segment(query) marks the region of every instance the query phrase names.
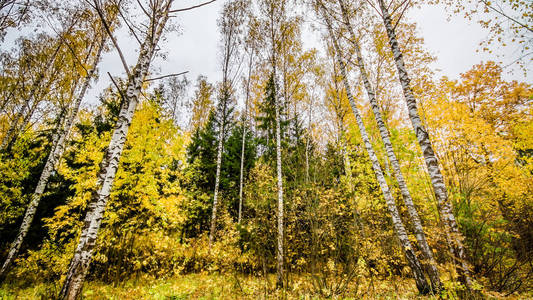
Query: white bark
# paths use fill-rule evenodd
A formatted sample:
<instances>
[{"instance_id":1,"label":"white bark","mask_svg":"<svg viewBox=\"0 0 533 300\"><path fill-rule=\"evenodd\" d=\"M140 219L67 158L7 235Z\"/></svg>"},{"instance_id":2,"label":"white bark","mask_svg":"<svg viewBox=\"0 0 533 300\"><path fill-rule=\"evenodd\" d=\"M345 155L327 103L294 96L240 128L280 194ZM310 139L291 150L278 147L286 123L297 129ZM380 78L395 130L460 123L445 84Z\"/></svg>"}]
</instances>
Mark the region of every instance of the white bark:
<instances>
[{"instance_id":1,"label":"white bark","mask_svg":"<svg viewBox=\"0 0 533 300\"><path fill-rule=\"evenodd\" d=\"M239 187L239 196L238 219L238 224L240 224L242 219L243 193L244 168L245 154L245 148L247 124L248 107L249 97L250 81L251 77L253 56L253 49L249 57L249 65L247 82L246 89L246 95L244 112L243 119L242 145L241 152L240 172Z\"/></svg>"},{"instance_id":2,"label":"white bark","mask_svg":"<svg viewBox=\"0 0 533 300\"><path fill-rule=\"evenodd\" d=\"M216 222L218 203L218 197L220 182L220 177L222 158L223 145L224 137L225 121L222 119L220 127L219 138L217 150L216 172L214 193L212 214L211 221L209 239L209 247L210 249L213 242L216 229ZM224 101L226 100L221 100Z\"/></svg>"},{"instance_id":3,"label":"white bark","mask_svg":"<svg viewBox=\"0 0 533 300\"><path fill-rule=\"evenodd\" d=\"M271 52L272 73L274 84L274 92L273 94L274 98L276 125L276 158L277 180L278 203L277 220L277 228L278 232L277 237L277 281L276 285L283 289L284 285L284 219L283 179L282 173L281 154L281 138L280 105L276 83L276 70L277 66L276 43L276 30L274 21L277 16L274 15L275 11L274 7L270 7L270 18L271 22L270 27L270 32Z\"/></svg>"},{"instance_id":4,"label":"white bark","mask_svg":"<svg viewBox=\"0 0 533 300\"><path fill-rule=\"evenodd\" d=\"M142 88L144 80L147 74L160 37L168 19L171 5L173 0L167 0L156 7L145 39L140 49L137 63L128 79L122 106L107 150L98 177L98 190L93 195L78 245L66 276L64 284L60 294L60 299L75 299L80 296L84 280L90 264L98 232L117 170L129 128Z\"/></svg>"},{"instance_id":5,"label":"white bark","mask_svg":"<svg viewBox=\"0 0 533 300\"><path fill-rule=\"evenodd\" d=\"M344 63L341 58L340 51L336 38L333 33L331 24L325 8L320 3L323 16L326 22L329 33L332 39L336 54L338 64L339 64L341 75L351 107L368 155L369 155L375 175L384 197L391 217L394 228L402 249L415 278L416 285L420 293L428 293L430 288L423 273L421 265L408 238L407 232L401 218L394 199L388 185L366 130L363 120L352 95L350 86L347 79L347 74Z\"/></svg>"},{"instance_id":6,"label":"white bark","mask_svg":"<svg viewBox=\"0 0 533 300\"><path fill-rule=\"evenodd\" d=\"M31 201L25 213L19 232L17 236L11 245L6 259L0 270L0 278L3 277L17 255L21 245L30 227L43 194L53 170L63 154L65 143L75 119L82 101L93 77L97 66L99 62L101 53L105 43L105 39L102 39L96 54L92 67L86 75L83 85L64 121L60 122L60 126L57 132L53 135L52 142L52 148L44 167L34 192L32 196Z\"/></svg>"},{"instance_id":7,"label":"white bark","mask_svg":"<svg viewBox=\"0 0 533 300\"><path fill-rule=\"evenodd\" d=\"M212 213L211 224L209 236L209 249L214 240L216 229L216 221L218 205L218 197L220 185L220 178L222 157L225 135L225 130L228 122L229 106L232 95L232 85L233 78L231 73L233 68L234 58L237 54L238 38L239 28L242 24L242 7L236 7L234 2L229 2L224 6L222 19L220 22L222 37L222 52L223 57L222 64L222 70L223 74L221 92L220 103L221 115L219 115L220 127L218 149L216 165L216 173Z\"/></svg>"},{"instance_id":8,"label":"white bark","mask_svg":"<svg viewBox=\"0 0 533 300\"><path fill-rule=\"evenodd\" d=\"M408 109L410 119L423 154L424 158L430 177L435 196L438 203L440 215L446 228L447 235L452 245L453 253L455 257L462 280L470 288L471 286L470 272L466 259L464 247L462 243L463 238L453 214L453 208L448 196L442 173L441 173L438 162L426 129L423 125L420 118L415 97L410 86L410 80L396 36L388 10L383 0L378 0L379 6L382 14L382 18L386 29L390 46L393 54L404 96Z\"/></svg>"},{"instance_id":9,"label":"white bark","mask_svg":"<svg viewBox=\"0 0 533 300\"><path fill-rule=\"evenodd\" d=\"M371 105L386 152L391 164L405 204L415 231L415 235L419 246L427 264L428 274L434 290L437 293L442 287L433 254L427 242L421 221L402 173L399 162L393 149L388 130L383 120L377 100L376 95L367 75L359 44L349 20L346 9L342 0L338 0L340 5L344 21L349 31L355 50L357 59L357 63L368 98Z\"/></svg>"},{"instance_id":10,"label":"white bark","mask_svg":"<svg viewBox=\"0 0 533 300\"><path fill-rule=\"evenodd\" d=\"M275 102L276 126L276 154L277 176L278 198L278 214L277 218L278 222L277 250L277 278L278 286L283 287L284 263L284 252L283 248L284 232L283 217L284 219L284 209L283 190L281 156L281 139L280 116L280 105L278 97L276 97Z\"/></svg>"}]
</instances>

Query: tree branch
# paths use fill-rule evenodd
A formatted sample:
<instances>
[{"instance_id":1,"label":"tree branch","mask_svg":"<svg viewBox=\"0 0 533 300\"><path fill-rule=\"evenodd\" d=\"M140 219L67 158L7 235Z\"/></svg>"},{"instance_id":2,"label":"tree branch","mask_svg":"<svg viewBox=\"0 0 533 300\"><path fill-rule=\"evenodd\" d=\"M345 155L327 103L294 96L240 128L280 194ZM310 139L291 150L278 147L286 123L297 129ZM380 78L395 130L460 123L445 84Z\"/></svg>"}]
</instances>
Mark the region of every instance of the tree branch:
<instances>
[{"instance_id":1,"label":"tree branch","mask_svg":"<svg viewBox=\"0 0 533 300\"><path fill-rule=\"evenodd\" d=\"M184 72L172 74L170 74L158 77L146 79L145 78L144 82L148 82L157 80L162 79L169 77L171 77L183 75L189 72L190 71L184 71Z\"/></svg>"},{"instance_id":2,"label":"tree branch","mask_svg":"<svg viewBox=\"0 0 533 300\"><path fill-rule=\"evenodd\" d=\"M115 38L112 33L99 4L98 0L94 0L94 6L104 27L120 57L124 68L129 78L130 74L130 71L123 54ZM121 7L117 7L118 10Z\"/></svg>"},{"instance_id":3,"label":"tree branch","mask_svg":"<svg viewBox=\"0 0 533 300\"><path fill-rule=\"evenodd\" d=\"M120 95L124 102L125 100L126 102L126 98L123 93L122 90L115 81L111 74L108 71L107 73L111 80L113 84L114 84L118 91Z\"/></svg>"},{"instance_id":4,"label":"tree branch","mask_svg":"<svg viewBox=\"0 0 533 300\"><path fill-rule=\"evenodd\" d=\"M205 2L198 5L193 6L185 8L173 10L169 11L169 13L172 13L185 11L190 10L201 7L207 5L216 1L217 0L211 0L206 2Z\"/></svg>"}]
</instances>

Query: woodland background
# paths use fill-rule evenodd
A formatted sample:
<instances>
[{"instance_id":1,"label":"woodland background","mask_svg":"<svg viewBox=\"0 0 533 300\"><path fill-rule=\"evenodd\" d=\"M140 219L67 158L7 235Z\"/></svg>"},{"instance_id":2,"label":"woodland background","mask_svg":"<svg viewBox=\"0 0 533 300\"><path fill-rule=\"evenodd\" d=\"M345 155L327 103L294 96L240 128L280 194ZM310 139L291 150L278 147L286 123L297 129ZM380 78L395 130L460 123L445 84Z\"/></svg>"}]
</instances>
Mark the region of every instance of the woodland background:
<instances>
[{"instance_id":1,"label":"woodland background","mask_svg":"<svg viewBox=\"0 0 533 300\"><path fill-rule=\"evenodd\" d=\"M226 0L218 18L220 81L201 76L190 79L184 69L172 74L157 74L149 64L156 58L164 60L168 51L181 51L178 44L169 49L159 48L159 41L179 33L179 16L213 1L189 7L172 0L129 1L125 0L48 1L0 0L0 38L16 29L21 31L14 45L2 44L0 56L0 259L1 298L144 298L165 299L200 298L417 298L532 298L533 280L533 88L530 82L507 80L509 69L531 77L533 34L533 2L527 0L469 1L439 1L453 14L478 22L490 33L477 50L490 52L502 47L515 47L509 63L488 61L477 63L457 78L438 77L430 65L436 58L428 52L417 32L417 24L404 17L407 11L428 1L338 0L293 1L285 0ZM102 53L113 52L122 69L107 73L98 72ZM125 60L118 34L135 41L137 62ZM304 48L303 28L312 28L321 43L317 48ZM88 99L86 90L100 78L110 83L95 99Z\"/></svg>"}]
</instances>

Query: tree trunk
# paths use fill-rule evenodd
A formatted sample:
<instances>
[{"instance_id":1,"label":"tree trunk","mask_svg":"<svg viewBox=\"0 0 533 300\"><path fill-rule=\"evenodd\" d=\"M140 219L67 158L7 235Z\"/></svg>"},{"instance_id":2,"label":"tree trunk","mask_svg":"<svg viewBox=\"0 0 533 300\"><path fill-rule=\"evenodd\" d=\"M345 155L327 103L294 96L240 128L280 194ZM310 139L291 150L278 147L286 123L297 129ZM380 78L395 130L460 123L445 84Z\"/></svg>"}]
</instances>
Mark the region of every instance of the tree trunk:
<instances>
[{"instance_id":1,"label":"tree trunk","mask_svg":"<svg viewBox=\"0 0 533 300\"><path fill-rule=\"evenodd\" d=\"M281 150L280 106L279 100L276 95L275 104L276 126L276 148L277 176L278 198L278 213L277 220L278 225L277 248L277 287L284 287L283 281L284 269L284 253L283 249L284 233L283 221L284 215L283 185L282 179Z\"/></svg>"},{"instance_id":2,"label":"tree trunk","mask_svg":"<svg viewBox=\"0 0 533 300\"><path fill-rule=\"evenodd\" d=\"M214 193L212 214L210 227L209 242L209 249L210 249L214 240L214 236L216 229L216 220L218 204L218 197L220 181L220 177L222 157L223 146L224 134L224 126L225 120L222 120L221 125L219 136L219 140L217 150L216 172Z\"/></svg>"},{"instance_id":3,"label":"tree trunk","mask_svg":"<svg viewBox=\"0 0 533 300\"><path fill-rule=\"evenodd\" d=\"M57 134L56 132L52 139L52 148L44 167L34 192L32 196L31 201L27 209L17 236L11 245L6 259L0 270L0 279L3 277L17 255L21 245L31 225L36 211L49 179L57 163L63 154L65 142L76 117L82 100L86 92L95 73L105 42L105 38L103 38L100 44L91 69L87 74L81 90L64 121L60 123Z\"/></svg>"},{"instance_id":4,"label":"tree trunk","mask_svg":"<svg viewBox=\"0 0 533 300\"><path fill-rule=\"evenodd\" d=\"M277 220L277 227L278 231L277 238L277 278L276 285L279 289L284 287L284 229L284 210L283 187L282 167L281 160L281 133L280 110L280 105L276 87L276 67L277 63L276 56L276 44L274 23L272 23L270 28L271 32L272 54L272 73L274 84L274 97L276 125L276 158L277 180L278 203ZM274 18L274 11L273 8L270 15L272 21Z\"/></svg>"},{"instance_id":5,"label":"tree trunk","mask_svg":"<svg viewBox=\"0 0 533 300\"><path fill-rule=\"evenodd\" d=\"M379 5L390 45L398 72L399 79L403 90L405 100L408 108L409 116L424 157L438 205L440 214L446 229L446 233L452 245L453 252L461 279L468 288L472 287L469 268L466 259L464 247L462 243L463 237L459 229L453 213L452 205L448 197L447 191L442 174L439 167L438 161L432 146L426 129L423 125L420 118L417 107L416 99L410 86L410 79L406 69L401 50L399 46L388 10L383 0L378 0Z\"/></svg>"},{"instance_id":6,"label":"tree trunk","mask_svg":"<svg viewBox=\"0 0 533 300\"><path fill-rule=\"evenodd\" d=\"M420 218L414 204L401 170L399 162L393 149L388 130L383 120L376 96L367 75L358 40L357 40L349 19L343 0L338 0L342 13L344 21L348 28L356 53L358 67L360 71L361 77L371 105L386 152L391 164L405 204L415 231L415 235L419 246L427 264L427 270L434 292L438 293L442 286L440 278L432 252L427 242Z\"/></svg>"},{"instance_id":7,"label":"tree trunk","mask_svg":"<svg viewBox=\"0 0 533 300\"><path fill-rule=\"evenodd\" d=\"M142 88L144 80L149 70L150 64L163 30L168 19L172 0L168 0L155 10L146 37L140 49L137 63L128 79L126 90L118 119L116 124L98 176L98 190L93 194L77 248L69 267L63 287L59 298L73 300L80 296L84 280L88 271L99 229L116 173L129 128Z\"/></svg>"},{"instance_id":8,"label":"tree trunk","mask_svg":"<svg viewBox=\"0 0 533 300\"><path fill-rule=\"evenodd\" d=\"M335 36L334 36L330 21L326 11L325 7L321 6L323 16L327 24L328 30L333 42L337 59L340 69L341 75L351 107L357 122L362 139L372 164L373 169L389 210L394 228L402 249L415 278L416 285L420 293L425 294L430 291L430 287L426 280L420 263L409 240L408 236L396 205L395 201L389 188L374 150L367 133L363 121L351 92L350 86L347 79L347 75L345 67L340 55L340 50Z\"/></svg>"},{"instance_id":9,"label":"tree trunk","mask_svg":"<svg viewBox=\"0 0 533 300\"><path fill-rule=\"evenodd\" d=\"M242 219L243 193L244 168L245 154L245 143L246 139L247 119L248 110L249 94L249 88L252 68L253 50L251 54L250 52L248 76L247 80L246 93L245 106L243 118L242 146L241 151L240 173L239 186L239 197L238 218L238 224L240 224Z\"/></svg>"}]
</instances>

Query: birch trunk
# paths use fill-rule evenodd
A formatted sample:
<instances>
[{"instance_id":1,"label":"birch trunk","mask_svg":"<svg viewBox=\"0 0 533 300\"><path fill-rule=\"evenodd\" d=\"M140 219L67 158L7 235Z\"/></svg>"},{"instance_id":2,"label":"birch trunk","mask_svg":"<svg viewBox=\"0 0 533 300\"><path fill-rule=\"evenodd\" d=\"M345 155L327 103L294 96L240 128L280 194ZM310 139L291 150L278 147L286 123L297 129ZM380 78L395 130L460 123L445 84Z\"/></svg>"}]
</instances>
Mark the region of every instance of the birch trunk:
<instances>
[{"instance_id":1,"label":"birch trunk","mask_svg":"<svg viewBox=\"0 0 533 300\"><path fill-rule=\"evenodd\" d=\"M272 56L272 73L274 84L274 97L276 125L276 158L277 180L278 203L277 220L278 233L277 238L277 279L276 284L279 289L284 287L284 225L284 210L283 187L282 167L281 160L281 134L280 111L280 105L276 87L276 52L275 43L276 43L274 26L272 23L271 28ZM273 10L271 13L274 14ZM274 18L272 14L272 19Z\"/></svg>"},{"instance_id":2,"label":"birch trunk","mask_svg":"<svg viewBox=\"0 0 533 300\"><path fill-rule=\"evenodd\" d=\"M249 66L247 82L246 91L246 95L244 112L243 119L242 145L241 150L240 175L239 184L239 196L238 219L238 224L240 224L242 219L243 193L244 168L245 153L245 149L247 122L248 107L249 97L249 90L252 67L253 53L252 51L249 58Z\"/></svg>"},{"instance_id":3,"label":"birch trunk","mask_svg":"<svg viewBox=\"0 0 533 300\"><path fill-rule=\"evenodd\" d=\"M22 108L16 115L11 124L6 134L2 140L2 144L0 145L0 149L6 149L15 142L17 136L20 129L25 127L19 126L19 119L23 118L23 126L27 124L37 104L33 103L36 94L40 87L43 80L46 76L46 72L50 69L55 61L60 50L62 46L62 42L59 43L52 55L46 64L43 72L38 75L38 77L31 86L29 95ZM29 109L31 110L27 113L25 111Z\"/></svg>"},{"instance_id":4,"label":"birch trunk","mask_svg":"<svg viewBox=\"0 0 533 300\"><path fill-rule=\"evenodd\" d=\"M223 146L224 134L224 120L222 120L221 125L219 136L219 140L217 150L216 172L215 183L212 214L210 227L209 242L209 249L210 249L214 240L214 236L216 229L216 220L218 204L218 197L220 182L220 177L222 157Z\"/></svg>"},{"instance_id":5,"label":"birch trunk","mask_svg":"<svg viewBox=\"0 0 533 300\"><path fill-rule=\"evenodd\" d=\"M356 53L357 63L365 89L367 93L378 127L382 139L396 179L412 223L414 228L416 238L419 246L427 265L427 270L434 292L438 292L442 287L438 270L431 249L427 243L426 236L423 229L421 220L417 211L401 170L400 165L392 146L389 133L381 114L380 108L376 99L376 95L367 75L359 44L349 20L346 9L342 0L338 0L340 6L344 21L349 31Z\"/></svg>"},{"instance_id":6,"label":"birch trunk","mask_svg":"<svg viewBox=\"0 0 533 300\"><path fill-rule=\"evenodd\" d=\"M351 89L347 79L347 73L343 62L340 55L340 50L335 36L334 36L331 24L324 7L321 6L323 16L326 22L330 36L331 36L335 50L338 64L339 64L341 75L352 110L367 152L371 161L373 169L387 205L395 231L407 261L413 273L417 287L420 293L425 294L430 291L430 287L426 280L420 263L409 240L405 227L402 221L394 199L387 183L375 152L371 143L361 116L354 99L351 93Z\"/></svg>"},{"instance_id":7,"label":"birch trunk","mask_svg":"<svg viewBox=\"0 0 533 300\"><path fill-rule=\"evenodd\" d=\"M225 131L231 111L232 91L233 82L232 69L233 58L239 53L237 51L239 26L241 26L243 20L241 18L242 7L236 6L236 2L229 2L224 6L220 23L220 27L222 36L222 78L221 95L219 105L220 109L217 111L222 114L219 115L220 127L218 149L216 165L216 173L212 213L211 224L209 236L209 250L215 238L216 226L216 222L218 203L218 197L220 185L220 178L223 148L224 148Z\"/></svg>"},{"instance_id":8,"label":"birch trunk","mask_svg":"<svg viewBox=\"0 0 533 300\"><path fill-rule=\"evenodd\" d=\"M466 259L464 247L462 243L463 237L459 229L453 213L452 205L448 197L447 191L437 158L434 151L426 129L423 125L420 118L417 107L416 99L410 86L410 80L396 36L388 9L383 0L378 0L379 6L382 14L382 18L386 29L389 42L398 72L399 79L403 90L404 96L408 109L410 119L423 154L439 209L440 214L446 229L446 233L452 245L453 252L461 279L469 289L471 286L470 272Z\"/></svg>"},{"instance_id":9,"label":"birch trunk","mask_svg":"<svg viewBox=\"0 0 533 300\"><path fill-rule=\"evenodd\" d=\"M60 123L59 129L52 139L52 148L44 167L34 192L32 196L31 201L27 209L17 236L11 245L6 259L0 270L0 279L3 277L17 255L21 245L30 227L43 194L53 170L63 153L66 140L77 114L81 103L93 77L100 59L100 56L106 40L102 39L98 49L92 66L90 70L87 74L81 90L64 121Z\"/></svg>"},{"instance_id":10,"label":"birch trunk","mask_svg":"<svg viewBox=\"0 0 533 300\"><path fill-rule=\"evenodd\" d=\"M284 269L284 253L283 249L284 233L283 221L284 215L283 185L282 179L281 150L280 106L279 100L276 95L275 104L276 126L276 154L277 176L278 198L278 214L277 218L278 224L277 249L277 287L284 287L283 281Z\"/></svg>"},{"instance_id":11,"label":"birch trunk","mask_svg":"<svg viewBox=\"0 0 533 300\"><path fill-rule=\"evenodd\" d=\"M60 298L72 300L78 298L81 294L83 283L89 268L98 232L110 193L131 122L142 88L143 83L148 71L159 40L168 18L172 0L167 0L154 9L147 35L140 49L137 63L128 79L126 90L120 112L98 176L98 190L93 194L77 248L68 270L64 284L60 293Z\"/></svg>"}]
</instances>

